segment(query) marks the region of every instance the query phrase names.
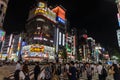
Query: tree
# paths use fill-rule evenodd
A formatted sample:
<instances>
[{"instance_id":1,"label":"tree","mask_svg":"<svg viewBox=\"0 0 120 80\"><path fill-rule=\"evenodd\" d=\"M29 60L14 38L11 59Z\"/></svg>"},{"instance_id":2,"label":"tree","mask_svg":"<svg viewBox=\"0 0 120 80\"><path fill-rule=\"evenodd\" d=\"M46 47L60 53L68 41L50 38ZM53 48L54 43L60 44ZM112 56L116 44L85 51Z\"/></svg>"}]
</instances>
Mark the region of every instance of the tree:
<instances>
[{"instance_id":1,"label":"tree","mask_svg":"<svg viewBox=\"0 0 120 80\"><path fill-rule=\"evenodd\" d=\"M119 58L116 60L120 62L120 55L119 50L118 50L115 48L113 48L111 54L111 58L113 56L117 56Z\"/></svg>"}]
</instances>

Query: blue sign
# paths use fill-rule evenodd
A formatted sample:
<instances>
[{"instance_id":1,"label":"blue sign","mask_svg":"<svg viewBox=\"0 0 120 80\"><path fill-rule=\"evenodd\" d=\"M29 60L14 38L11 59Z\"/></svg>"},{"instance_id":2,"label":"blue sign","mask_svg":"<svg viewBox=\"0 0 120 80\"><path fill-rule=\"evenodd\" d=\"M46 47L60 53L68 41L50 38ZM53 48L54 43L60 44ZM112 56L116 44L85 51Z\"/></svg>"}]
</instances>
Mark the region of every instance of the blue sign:
<instances>
[{"instance_id":1,"label":"blue sign","mask_svg":"<svg viewBox=\"0 0 120 80\"><path fill-rule=\"evenodd\" d=\"M27 44L24 40L22 43L22 46L28 45Z\"/></svg>"},{"instance_id":2,"label":"blue sign","mask_svg":"<svg viewBox=\"0 0 120 80\"><path fill-rule=\"evenodd\" d=\"M120 21L118 21L119 26L120 28Z\"/></svg>"},{"instance_id":3,"label":"blue sign","mask_svg":"<svg viewBox=\"0 0 120 80\"><path fill-rule=\"evenodd\" d=\"M63 18L57 17L57 21L61 23L65 24L65 20L61 19Z\"/></svg>"}]
</instances>

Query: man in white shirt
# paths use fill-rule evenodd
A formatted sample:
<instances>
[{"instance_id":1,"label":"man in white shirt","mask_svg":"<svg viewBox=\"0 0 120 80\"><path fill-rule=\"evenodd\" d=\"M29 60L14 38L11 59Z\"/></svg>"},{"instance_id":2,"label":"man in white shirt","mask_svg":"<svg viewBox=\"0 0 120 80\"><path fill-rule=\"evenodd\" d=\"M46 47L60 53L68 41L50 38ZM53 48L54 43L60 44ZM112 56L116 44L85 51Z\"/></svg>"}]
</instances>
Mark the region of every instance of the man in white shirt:
<instances>
[{"instance_id":1,"label":"man in white shirt","mask_svg":"<svg viewBox=\"0 0 120 80\"><path fill-rule=\"evenodd\" d=\"M99 80L102 80L102 73L101 73L103 66L102 68L102 63L100 61L99 64L97 67L98 76Z\"/></svg>"},{"instance_id":2,"label":"man in white shirt","mask_svg":"<svg viewBox=\"0 0 120 80\"><path fill-rule=\"evenodd\" d=\"M69 64L67 62L66 66L65 66L67 71L69 71Z\"/></svg>"},{"instance_id":3,"label":"man in white shirt","mask_svg":"<svg viewBox=\"0 0 120 80\"><path fill-rule=\"evenodd\" d=\"M21 66L20 61L18 61L16 66L15 70L21 70Z\"/></svg>"}]
</instances>

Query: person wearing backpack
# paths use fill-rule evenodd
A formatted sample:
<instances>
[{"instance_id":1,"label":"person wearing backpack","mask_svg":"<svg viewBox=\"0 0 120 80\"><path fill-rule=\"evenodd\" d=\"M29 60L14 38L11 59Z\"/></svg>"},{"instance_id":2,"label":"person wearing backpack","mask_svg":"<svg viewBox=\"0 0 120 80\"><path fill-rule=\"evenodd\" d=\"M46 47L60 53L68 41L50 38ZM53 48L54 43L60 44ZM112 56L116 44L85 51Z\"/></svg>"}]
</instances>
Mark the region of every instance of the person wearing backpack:
<instances>
[{"instance_id":1,"label":"person wearing backpack","mask_svg":"<svg viewBox=\"0 0 120 80\"><path fill-rule=\"evenodd\" d=\"M51 80L51 71L49 65L49 63L47 63L45 69L45 80Z\"/></svg>"}]
</instances>

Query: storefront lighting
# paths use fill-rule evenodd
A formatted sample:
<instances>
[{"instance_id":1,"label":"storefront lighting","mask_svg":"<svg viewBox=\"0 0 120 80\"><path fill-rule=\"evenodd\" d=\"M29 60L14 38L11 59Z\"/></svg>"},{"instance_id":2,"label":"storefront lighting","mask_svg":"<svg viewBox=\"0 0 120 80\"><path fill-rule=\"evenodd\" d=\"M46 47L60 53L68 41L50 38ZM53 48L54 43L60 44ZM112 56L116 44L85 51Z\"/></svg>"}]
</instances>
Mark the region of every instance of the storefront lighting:
<instances>
[{"instance_id":1,"label":"storefront lighting","mask_svg":"<svg viewBox=\"0 0 120 80\"><path fill-rule=\"evenodd\" d=\"M53 43L53 40L50 40L51 43Z\"/></svg>"},{"instance_id":2,"label":"storefront lighting","mask_svg":"<svg viewBox=\"0 0 120 80\"><path fill-rule=\"evenodd\" d=\"M43 38L43 40L48 41L46 38Z\"/></svg>"}]
</instances>

